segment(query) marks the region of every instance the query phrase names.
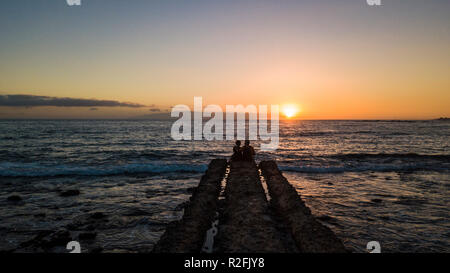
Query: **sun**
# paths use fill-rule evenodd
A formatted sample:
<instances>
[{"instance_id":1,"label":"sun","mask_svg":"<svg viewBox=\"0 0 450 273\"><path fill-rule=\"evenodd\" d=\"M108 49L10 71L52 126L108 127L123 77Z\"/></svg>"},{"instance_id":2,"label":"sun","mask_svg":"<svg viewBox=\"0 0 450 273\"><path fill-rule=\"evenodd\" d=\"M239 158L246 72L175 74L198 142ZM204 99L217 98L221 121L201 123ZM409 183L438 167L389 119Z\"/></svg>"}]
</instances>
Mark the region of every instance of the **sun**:
<instances>
[{"instance_id":1,"label":"sun","mask_svg":"<svg viewBox=\"0 0 450 273\"><path fill-rule=\"evenodd\" d=\"M290 118L296 116L299 111L299 109L296 105L290 104L289 105L285 105L282 107L282 111L285 117Z\"/></svg>"}]
</instances>

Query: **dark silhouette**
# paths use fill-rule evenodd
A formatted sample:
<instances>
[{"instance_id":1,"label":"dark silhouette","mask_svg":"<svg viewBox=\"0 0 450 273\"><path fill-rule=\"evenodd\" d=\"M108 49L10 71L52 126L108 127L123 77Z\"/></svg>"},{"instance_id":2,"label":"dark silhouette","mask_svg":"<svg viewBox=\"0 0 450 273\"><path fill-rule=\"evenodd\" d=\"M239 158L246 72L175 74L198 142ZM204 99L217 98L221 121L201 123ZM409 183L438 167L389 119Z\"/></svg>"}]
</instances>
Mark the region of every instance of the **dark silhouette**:
<instances>
[{"instance_id":1,"label":"dark silhouette","mask_svg":"<svg viewBox=\"0 0 450 273\"><path fill-rule=\"evenodd\" d=\"M233 154L231 158L232 161L241 161L243 160L242 151L240 145L241 147L241 141L237 140L234 147L233 148Z\"/></svg>"},{"instance_id":2,"label":"dark silhouette","mask_svg":"<svg viewBox=\"0 0 450 273\"><path fill-rule=\"evenodd\" d=\"M254 159L255 151L253 147L251 146L250 145L250 141L246 139L244 147L242 147L242 155L243 161L253 161Z\"/></svg>"}]
</instances>

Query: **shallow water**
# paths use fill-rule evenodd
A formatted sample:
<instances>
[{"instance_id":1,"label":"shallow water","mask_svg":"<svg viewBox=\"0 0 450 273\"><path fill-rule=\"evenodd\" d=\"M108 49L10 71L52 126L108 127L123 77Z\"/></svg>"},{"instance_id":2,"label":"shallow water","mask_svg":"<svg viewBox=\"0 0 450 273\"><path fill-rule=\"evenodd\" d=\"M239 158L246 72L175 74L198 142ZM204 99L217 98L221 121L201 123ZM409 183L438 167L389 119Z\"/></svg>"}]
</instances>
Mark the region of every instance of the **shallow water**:
<instances>
[{"instance_id":1,"label":"shallow water","mask_svg":"<svg viewBox=\"0 0 450 273\"><path fill-rule=\"evenodd\" d=\"M79 223L79 219L90 213L102 212L109 218L97 231L96 239L83 245L85 250L102 246L106 252L148 252L162 233L167 223L180 217L183 211L182 204L190 198L189 188L196 186L209 161L214 158L229 156L232 143L223 141L205 142L178 142L170 139L170 121L30 121L0 121L0 250L14 250L19 244L32 238L40 231L56 229ZM380 241L383 252L450 252L449 188L450 184L450 151L449 146L450 122L328 121L293 121L280 123L280 148L275 152L258 153L257 160L275 159L289 180L297 189L315 215L336 232L348 247L358 252L364 252L368 241ZM63 198L60 193L68 189L79 189L81 195ZM11 202L6 199L13 194L23 197L21 202Z\"/></svg>"}]
</instances>

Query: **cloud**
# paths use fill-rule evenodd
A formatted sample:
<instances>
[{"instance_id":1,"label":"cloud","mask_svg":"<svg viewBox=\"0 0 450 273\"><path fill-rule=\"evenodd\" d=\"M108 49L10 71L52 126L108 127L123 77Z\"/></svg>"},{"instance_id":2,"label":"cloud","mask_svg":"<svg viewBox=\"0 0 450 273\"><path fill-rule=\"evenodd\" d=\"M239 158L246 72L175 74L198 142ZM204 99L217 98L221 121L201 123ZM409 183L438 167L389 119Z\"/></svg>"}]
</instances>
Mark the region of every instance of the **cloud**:
<instances>
[{"instance_id":1,"label":"cloud","mask_svg":"<svg viewBox=\"0 0 450 273\"><path fill-rule=\"evenodd\" d=\"M152 109L149 109L150 112L161 112L161 110L156 108Z\"/></svg>"},{"instance_id":2,"label":"cloud","mask_svg":"<svg viewBox=\"0 0 450 273\"><path fill-rule=\"evenodd\" d=\"M125 107L136 108L145 107L145 105L138 104L134 103L122 102L111 100L82 99L76 98L64 98L43 96L25 95L0 95L0 106L19 107L39 107L44 106L67 107Z\"/></svg>"}]
</instances>

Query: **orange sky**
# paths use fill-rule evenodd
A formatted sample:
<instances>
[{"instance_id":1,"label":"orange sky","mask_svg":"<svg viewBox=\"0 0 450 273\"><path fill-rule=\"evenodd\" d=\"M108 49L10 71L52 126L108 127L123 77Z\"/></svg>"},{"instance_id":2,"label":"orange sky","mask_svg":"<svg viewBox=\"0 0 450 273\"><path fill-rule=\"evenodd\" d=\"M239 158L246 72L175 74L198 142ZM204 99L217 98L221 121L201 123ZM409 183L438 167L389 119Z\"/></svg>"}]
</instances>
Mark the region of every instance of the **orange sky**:
<instances>
[{"instance_id":1,"label":"orange sky","mask_svg":"<svg viewBox=\"0 0 450 273\"><path fill-rule=\"evenodd\" d=\"M180 8L138 1L127 5L114 0L106 8L94 3L77 8L63 6L46 6L37 2L32 9L24 4L11 4L3 9L0 24L3 45L0 51L0 95L24 94L28 95L107 100L137 103L153 107L132 108L124 107L50 107L0 107L0 118L48 117L53 118L119 118L151 114L148 108L157 108L163 111L178 103L192 105L194 96L202 96L205 104L278 104L295 103L302 109L297 118L312 119L427 119L450 115L450 23L446 10L450 5L443 1L391 3L379 8L368 7L363 3L326 1L322 3L289 1L279 6L276 1L263 1L256 6L233 3L204 3L200 6L179 2ZM16 16L7 15L8 8L14 8Z\"/></svg>"}]
</instances>

